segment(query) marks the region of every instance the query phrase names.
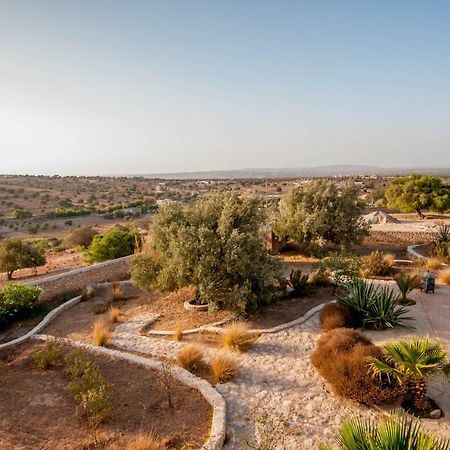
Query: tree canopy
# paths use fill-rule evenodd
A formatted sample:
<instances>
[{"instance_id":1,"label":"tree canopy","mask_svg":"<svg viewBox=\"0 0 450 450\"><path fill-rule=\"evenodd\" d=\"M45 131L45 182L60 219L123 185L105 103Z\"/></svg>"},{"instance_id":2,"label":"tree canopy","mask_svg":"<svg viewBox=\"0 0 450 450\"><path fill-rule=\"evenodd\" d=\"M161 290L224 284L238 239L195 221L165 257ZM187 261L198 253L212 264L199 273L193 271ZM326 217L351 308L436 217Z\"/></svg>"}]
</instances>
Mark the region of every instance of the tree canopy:
<instances>
[{"instance_id":1,"label":"tree canopy","mask_svg":"<svg viewBox=\"0 0 450 450\"><path fill-rule=\"evenodd\" d=\"M422 211L423 209L431 211L442 212L446 211L450 209L450 186L443 185L440 178L433 176L414 174L404 177L399 177L393 180L390 187L386 191L386 196L388 207L393 208L397 208L403 211L408 212L416 211L420 217L424 217Z\"/></svg>"},{"instance_id":2,"label":"tree canopy","mask_svg":"<svg viewBox=\"0 0 450 450\"><path fill-rule=\"evenodd\" d=\"M153 222L151 246L148 253L136 256L132 264L132 278L136 284L145 289L171 290L190 285L196 286L198 303L208 303L210 310L229 309L240 315L256 310L263 304L272 300L279 278L279 264L277 260L269 256L262 244L260 237L260 229L264 218L259 200L255 198L241 198L231 193L219 193L185 208L174 202L161 207Z\"/></svg>"},{"instance_id":3,"label":"tree canopy","mask_svg":"<svg viewBox=\"0 0 450 450\"><path fill-rule=\"evenodd\" d=\"M0 242L0 272L6 272L8 279L11 279L14 271L25 268L33 268L44 265L46 262L45 254L43 250L36 247L18 238L10 238Z\"/></svg>"},{"instance_id":4,"label":"tree canopy","mask_svg":"<svg viewBox=\"0 0 450 450\"><path fill-rule=\"evenodd\" d=\"M279 238L288 238L310 247L314 245L321 246L327 242L346 246L353 243L359 243L368 232L368 227L362 218L364 204L359 199L360 189L353 183L347 183L340 188L334 183L328 180L316 180L302 187L294 187L281 199L279 207L279 214L273 225L274 231Z\"/></svg>"}]
</instances>

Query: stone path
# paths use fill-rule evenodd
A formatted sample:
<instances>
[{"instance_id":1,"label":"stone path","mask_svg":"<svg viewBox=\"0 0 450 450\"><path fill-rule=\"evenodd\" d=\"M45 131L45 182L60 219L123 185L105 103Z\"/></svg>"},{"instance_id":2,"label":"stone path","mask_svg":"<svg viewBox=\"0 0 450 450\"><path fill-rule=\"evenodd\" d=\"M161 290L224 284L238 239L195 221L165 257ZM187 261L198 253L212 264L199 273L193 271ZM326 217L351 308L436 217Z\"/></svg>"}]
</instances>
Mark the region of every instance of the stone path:
<instances>
[{"instance_id":1,"label":"stone path","mask_svg":"<svg viewBox=\"0 0 450 450\"><path fill-rule=\"evenodd\" d=\"M228 441L224 448L236 450L248 448L246 442L267 437L279 440L279 449L316 449L320 443L330 442L345 417L354 412L367 417L377 417L378 412L335 397L310 364L310 356L321 333L319 328L318 313L306 322L279 333L262 335L250 352L239 356L241 367L235 381L215 387L225 398L227 403ZM377 343L417 334L430 334L435 337L446 338L441 332L441 326L445 326L444 311L450 312L450 289L442 286L435 295L415 294L418 304L411 309L416 319L417 330L396 329L391 331L366 333ZM113 343L123 349L137 351L155 356L173 358L184 343L139 335L140 329L150 317L139 316L117 328L113 336ZM434 379L429 391L448 414L438 421L424 421L424 426L442 436L450 437L450 409L449 386L445 380ZM208 348L205 355L209 357L218 350ZM282 433L276 433L279 428L283 429ZM285 418L286 424L281 426Z\"/></svg>"}]
</instances>

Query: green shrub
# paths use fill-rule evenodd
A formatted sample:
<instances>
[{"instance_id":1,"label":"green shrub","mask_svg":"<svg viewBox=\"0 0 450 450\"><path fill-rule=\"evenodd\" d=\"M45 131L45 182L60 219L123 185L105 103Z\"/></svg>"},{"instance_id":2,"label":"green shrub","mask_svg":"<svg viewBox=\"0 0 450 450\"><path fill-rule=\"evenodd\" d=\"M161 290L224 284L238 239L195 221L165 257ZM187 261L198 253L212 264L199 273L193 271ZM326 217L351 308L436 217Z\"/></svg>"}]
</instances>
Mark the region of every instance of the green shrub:
<instances>
[{"instance_id":1,"label":"green shrub","mask_svg":"<svg viewBox=\"0 0 450 450\"><path fill-rule=\"evenodd\" d=\"M53 366L62 360L62 353L55 347L54 343L49 341L46 344L45 348L41 350L34 353L33 358L37 366L41 369L45 370Z\"/></svg>"},{"instance_id":2,"label":"green shrub","mask_svg":"<svg viewBox=\"0 0 450 450\"><path fill-rule=\"evenodd\" d=\"M140 242L139 237L136 232L125 230L114 229L104 234L96 235L93 239L87 251L88 259L94 262L100 262L118 258L130 255L134 252L136 243Z\"/></svg>"},{"instance_id":3,"label":"green shrub","mask_svg":"<svg viewBox=\"0 0 450 450\"><path fill-rule=\"evenodd\" d=\"M29 211L21 208L18 208L14 210L13 214L14 218L19 219L29 218L32 217L33 214Z\"/></svg>"},{"instance_id":4,"label":"green shrub","mask_svg":"<svg viewBox=\"0 0 450 450\"><path fill-rule=\"evenodd\" d=\"M353 255L346 253L339 253L333 252L327 257L313 264L313 267L319 277L328 276L338 285L351 281L360 277L362 264L361 259Z\"/></svg>"},{"instance_id":5,"label":"green shrub","mask_svg":"<svg viewBox=\"0 0 450 450\"><path fill-rule=\"evenodd\" d=\"M368 277L373 276L380 276L389 275L392 273L394 264L394 259L391 255L387 255L382 253L377 250L368 255L362 257L362 263L363 267L362 271L364 276Z\"/></svg>"},{"instance_id":6,"label":"green shrub","mask_svg":"<svg viewBox=\"0 0 450 450\"><path fill-rule=\"evenodd\" d=\"M352 310L364 328L379 329L392 328L396 326L407 326L406 321L413 319L405 315L410 311L407 308L397 305L399 297L392 289L386 286L377 286L372 283L368 283L363 280L356 280L347 284L343 292L337 295L338 302Z\"/></svg>"},{"instance_id":7,"label":"green shrub","mask_svg":"<svg viewBox=\"0 0 450 450\"><path fill-rule=\"evenodd\" d=\"M94 437L95 448L98 448L97 430L99 425L110 416L111 410L111 401L112 395L111 388L107 383L99 367L92 361L89 358L85 352L81 350L76 350L66 355L65 360L68 372L72 379L69 385L69 389L73 397L79 406L79 410L86 421L86 425Z\"/></svg>"},{"instance_id":8,"label":"green shrub","mask_svg":"<svg viewBox=\"0 0 450 450\"><path fill-rule=\"evenodd\" d=\"M8 284L0 289L0 321L5 322L10 322L21 318L31 314L39 299L42 290L38 287L31 286L20 284Z\"/></svg>"}]
</instances>

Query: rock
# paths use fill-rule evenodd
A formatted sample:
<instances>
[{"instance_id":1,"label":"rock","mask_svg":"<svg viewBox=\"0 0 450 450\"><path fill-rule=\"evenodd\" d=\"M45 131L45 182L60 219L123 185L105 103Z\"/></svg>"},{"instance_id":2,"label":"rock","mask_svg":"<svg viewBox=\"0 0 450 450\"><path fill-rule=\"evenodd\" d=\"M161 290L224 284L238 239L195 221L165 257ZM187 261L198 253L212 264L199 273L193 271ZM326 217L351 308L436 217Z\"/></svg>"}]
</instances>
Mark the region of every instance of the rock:
<instances>
[{"instance_id":1,"label":"rock","mask_svg":"<svg viewBox=\"0 0 450 450\"><path fill-rule=\"evenodd\" d=\"M438 419L440 418L442 413L440 409L436 409L432 411L431 411L429 415L429 418L432 419Z\"/></svg>"}]
</instances>

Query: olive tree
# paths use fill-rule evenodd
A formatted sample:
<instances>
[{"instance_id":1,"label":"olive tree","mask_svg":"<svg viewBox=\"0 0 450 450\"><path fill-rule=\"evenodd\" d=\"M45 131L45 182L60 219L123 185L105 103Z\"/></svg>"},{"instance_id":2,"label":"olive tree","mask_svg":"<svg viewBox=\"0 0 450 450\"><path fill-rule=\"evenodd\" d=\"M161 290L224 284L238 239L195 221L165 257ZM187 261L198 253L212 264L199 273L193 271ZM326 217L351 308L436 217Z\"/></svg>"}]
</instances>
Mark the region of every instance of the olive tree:
<instances>
[{"instance_id":1,"label":"olive tree","mask_svg":"<svg viewBox=\"0 0 450 450\"><path fill-rule=\"evenodd\" d=\"M443 212L450 209L450 186L444 185L439 177L415 174L411 174L410 176L395 178L386 192L387 205L391 208L397 208L403 211L408 212L415 211L421 218L425 217L421 210L425 209L431 211Z\"/></svg>"},{"instance_id":2,"label":"olive tree","mask_svg":"<svg viewBox=\"0 0 450 450\"><path fill-rule=\"evenodd\" d=\"M294 187L281 199L279 207L279 214L273 225L274 231L279 238L288 238L310 247L315 246L321 246L327 242L339 245L347 246L354 243L359 243L368 233L368 226L364 221L362 217L364 206L363 202L359 199L360 189L353 183L347 183L340 188L334 183L328 180L317 180L300 187Z\"/></svg>"},{"instance_id":3,"label":"olive tree","mask_svg":"<svg viewBox=\"0 0 450 450\"><path fill-rule=\"evenodd\" d=\"M0 272L6 272L8 280L12 279L13 272L19 269L28 268L33 268L44 265L46 262L45 254L43 250L36 247L18 238L10 238L0 242Z\"/></svg>"},{"instance_id":4,"label":"olive tree","mask_svg":"<svg viewBox=\"0 0 450 450\"><path fill-rule=\"evenodd\" d=\"M260 229L264 219L259 198L241 198L231 193L220 193L199 201L188 207L183 207L177 203L170 203L161 207L153 222L151 243L147 253L135 256L131 265L132 281L143 289L173 290L190 285L196 287L196 302L202 304L208 303L210 311L221 309L230 309L240 316L255 311L274 297L280 281L279 261L268 254L262 245Z\"/></svg>"}]
</instances>

